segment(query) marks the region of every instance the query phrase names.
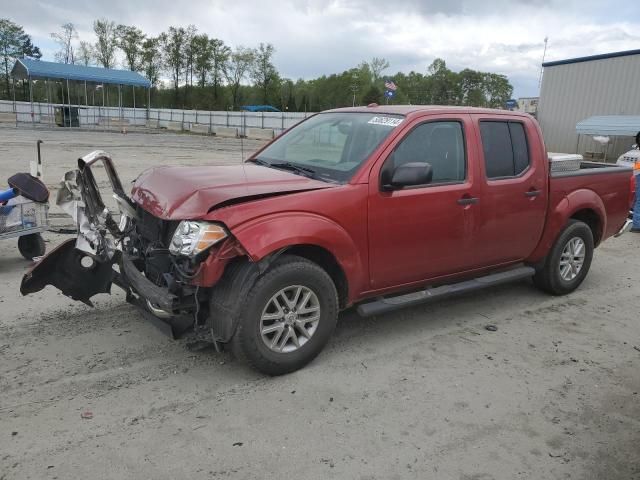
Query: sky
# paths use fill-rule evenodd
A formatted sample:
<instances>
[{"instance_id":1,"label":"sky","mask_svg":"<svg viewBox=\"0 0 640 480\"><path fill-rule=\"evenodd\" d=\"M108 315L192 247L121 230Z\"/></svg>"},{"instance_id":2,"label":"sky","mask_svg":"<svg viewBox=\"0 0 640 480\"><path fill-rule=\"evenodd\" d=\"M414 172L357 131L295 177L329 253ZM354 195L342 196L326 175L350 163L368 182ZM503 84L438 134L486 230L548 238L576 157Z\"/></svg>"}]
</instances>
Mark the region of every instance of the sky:
<instances>
[{"instance_id":1,"label":"sky","mask_svg":"<svg viewBox=\"0 0 640 480\"><path fill-rule=\"evenodd\" d=\"M223 40L231 46L255 47L261 42L272 43L276 50L274 62L282 76L294 79L341 72L375 56L387 58L391 65L385 74L414 71L424 72L434 59L440 57L455 71L467 68L507 75L514 87L514 97L536 96L545 37L549 38L546 61L640 48L640 1L544 0L298 0L188 0L103 0L97 1L75 0L58 1L48 0L0 0L0 17L8 18L23 26L43 52L43 60L52 60L57 48L49 36L63 23L72 22L78 30L80 39L95 41L92 27L93 19L105 17L118 23L136 25L149 35L157 35L171 25L195 25L199 31Z\"/></svg>"}]
</instances>

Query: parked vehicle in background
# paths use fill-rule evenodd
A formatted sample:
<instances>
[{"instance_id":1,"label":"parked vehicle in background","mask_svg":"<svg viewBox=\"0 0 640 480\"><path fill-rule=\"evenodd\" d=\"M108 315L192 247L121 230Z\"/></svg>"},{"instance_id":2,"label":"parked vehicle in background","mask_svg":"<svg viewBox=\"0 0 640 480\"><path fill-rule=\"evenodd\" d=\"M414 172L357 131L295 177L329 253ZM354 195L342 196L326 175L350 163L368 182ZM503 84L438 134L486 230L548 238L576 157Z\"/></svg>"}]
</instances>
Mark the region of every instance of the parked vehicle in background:
<instances>
[{"instance_id":1,"label":"parked vehicle in background","mask_svg":"<svg viewBox=\"0 0 640 480\"><path fill-rule=\"evenodd\" d=\"M550 163L539 126L531 115L470 107L376 106L341 109L316 114L284 133L239 166L157 167L138 176L130 195L125 194L110 157L105 152L93 152L79 161L79 169L67 176L66 189L78 185L86 207L77 211L81 235L51 253L24 277L20 290L26 295L51 284L72 298L88 303L94 294L110 291L112 282L125 290L129 301L177 330L184 326L210 336L217 345L229 345L258 370L275 376L302 368L322 350L333 332L339 311L357 303L361 315L372 315L510 281L531 278L536 286L554 295L569 294L581 284L590 268L594 248L612 235L626 231L632 169L562 157ZM122 212L119 222L104 207L92 169L98 161L103 162Z\"/></svg>"},{"instance_id":2,"label":"parked vehicle in background","mask_svg":"<svg viewBox=\"0 0 640 480\"><path fill-rule=\"evenodd\" d=\"M636 143L633 145L631 150L621 155L617 161L617 165L632 168L634 173L634 178L632 187L634 190L635 199L632 203L632 209L630 212L630 217L632 220L632 231L636 233L640 233L640 131L636 136Z\"/></svg>"},{"instance_id":3,"label":"parked vehicle in background","mask_svg":"<svg viewBox=\"0 0 640 480\"><path fill-rule=\"evenodd\" d=\"M618 158L616 163L617 165L632 168L636 168L640 163L640 131L636 136L636 143L632 146L631 150L624 153Z\"/></svg>"}]
</instances>

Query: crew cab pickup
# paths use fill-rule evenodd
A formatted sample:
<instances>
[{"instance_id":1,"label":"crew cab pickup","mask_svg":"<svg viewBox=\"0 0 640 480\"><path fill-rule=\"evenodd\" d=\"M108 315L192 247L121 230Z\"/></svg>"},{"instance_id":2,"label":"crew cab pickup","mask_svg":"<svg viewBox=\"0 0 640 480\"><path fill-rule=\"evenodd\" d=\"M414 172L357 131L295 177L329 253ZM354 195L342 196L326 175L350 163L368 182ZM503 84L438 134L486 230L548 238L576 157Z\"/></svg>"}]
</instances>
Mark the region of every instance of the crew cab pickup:
<instances>
[{"instance_id":1,"label":"crew cab pickup","mask_svg":"<svg viewBox=\"0 0 640 480\"><path fill-rule=\"evenodd\" d=\"M594 248L606 239L627 229L632 170L624 167L552 157L550 162L538 123L527 114L469 107L375 106L331 110L310 117L279 136L241 164L228 166L161 166L142 173L126 195L109 155L96 151L79 160L78 169L66 175L57 202L77 219L80 234L46 256L22 279L21 292L26 295L52 284L73 299L90 304L93 295L110 291L112 283L124 289L128 301L139 306L146 316L168 325L176 335L188 329L207 336L218 346L228 344L255 368L272 376L293 371L310 362L328 342L340 311L355 304L362 315L372 315L510 281L532 278L534 285L553 295L569 294L581 284L590 268ZM120 210L120 215L105 208L92 167L102 161Z\"/></svg>"}]
</instances>

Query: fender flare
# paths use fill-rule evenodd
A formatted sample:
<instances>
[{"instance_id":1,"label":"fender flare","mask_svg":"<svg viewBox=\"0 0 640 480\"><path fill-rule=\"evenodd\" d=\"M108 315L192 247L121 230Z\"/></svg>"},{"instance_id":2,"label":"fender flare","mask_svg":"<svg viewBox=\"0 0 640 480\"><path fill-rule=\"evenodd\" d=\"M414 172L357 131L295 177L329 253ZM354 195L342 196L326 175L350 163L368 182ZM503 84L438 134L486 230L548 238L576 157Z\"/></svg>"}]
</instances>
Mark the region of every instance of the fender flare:
<instances>
[{"instance_id":1,"label":"fender flare","mask_svg":"<svg viewBox=\"0 0 640 480\"><path fill-rule=\"evenodd\" d=\"M576 190L570 193L563 198L547 216L545 229L538 245L527 261L531 263L537 263L544 259L553 246L553 245L570 218L578 212L582 210L592 210L596 215L600 225L601 232L606 232L607 222L606 210L603 202L597 193L592 190L584 188Z\"/></svg>"},{"instance_id":2,"label":"fender flare","mask_svg":"<svg viewBox=\"0 0 640 480\"><path fill-rule=\"evenodd\" d=\"M319 247L327 251L333 256L345 275L349 288L350 302L354 299L353 294L366 290L368 276L367 259L356 245L352 237L341 225L330 219L313 213L290 211L266 216L241 225L231 229L232 233L247 253L251 261L258 262L272 254L281 250L296 246L306 245Z\"/></svg>"}]
</instances>

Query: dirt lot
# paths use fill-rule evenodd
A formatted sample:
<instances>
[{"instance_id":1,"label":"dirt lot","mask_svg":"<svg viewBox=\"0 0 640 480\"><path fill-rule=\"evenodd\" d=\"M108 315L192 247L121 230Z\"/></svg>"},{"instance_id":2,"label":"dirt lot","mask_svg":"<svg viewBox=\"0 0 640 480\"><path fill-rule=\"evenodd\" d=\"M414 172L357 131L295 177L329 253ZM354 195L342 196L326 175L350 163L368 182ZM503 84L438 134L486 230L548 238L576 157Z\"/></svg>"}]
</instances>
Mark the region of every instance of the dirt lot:
<instances>
[{"instance_id":1,"label":"dirt lot","mask_svg":"<svg viewBox=\"0 0 640 480\"><path fill-rule=\"evenodd\" d=\"M14 240L0 243L0 479L238 478L365 479L639 479L640 471L640 235L629 234L607 242L597 251L590 275L577 293L556 299L538 292L525 282L372 319L360 319L353 311L342 314L334 339L316 361L303 370L281 378L264 378L227 355L193 347L188 340L172 341L142 319L119 292L97 298L95 310L72 302L51 288L23 299L17 290L28 263L19 257ZM22 169L33 155L35 138L43 138L48 183L54 184L75 158L97 147L113 152L122 177L128 182L141 170L156 163L240 162L239 142L179 135L129 135L33 131L4 128L0 130L0 179ZM49 249L66 237L49 233ZM496 324L497 332L486 331L486 324ZM80 418L85 410L93 413L93 419Z\"/></svg>"}]
</instances>

